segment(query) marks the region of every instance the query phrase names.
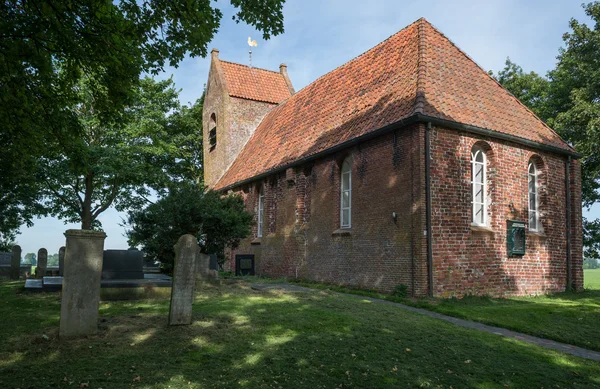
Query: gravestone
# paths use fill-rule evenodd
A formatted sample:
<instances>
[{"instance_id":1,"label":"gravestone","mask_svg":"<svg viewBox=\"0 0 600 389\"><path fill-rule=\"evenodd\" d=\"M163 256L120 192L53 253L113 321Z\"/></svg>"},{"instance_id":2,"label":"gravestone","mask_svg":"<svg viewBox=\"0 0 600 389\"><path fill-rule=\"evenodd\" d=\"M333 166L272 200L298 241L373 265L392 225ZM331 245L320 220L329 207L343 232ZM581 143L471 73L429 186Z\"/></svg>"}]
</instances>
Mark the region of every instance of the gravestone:
<instances>
[{"instance_id":1,"label":"gravestone","mask_svg":"<svg viewBox=\"0 0 600 389\"><path fill-rule=\"evenodd\" d=\"M104 250L103 256L102 273L102 279L110 280L115 279L144 279L143 266L144 260L142 252L136 249L129 249L127 250Z\"/></svg>"},{"instance_id":2,"label":"gravestone","mask_svg":"<svg viewBox=\"0 0 600 389\"><path fill-rule=\"evenodd\" d=\"M18 280L20 276L20 271L21 251L21 247L18 245L14 245L12 251L11 263L10 272L10 278L13 280Z\"/></svg>"},{"instance_id":3,"label":"gravestone","mask_svg":"<svg viewBox=\"0 0 600 389\"><path fill-rule=\"evenodd\" d=\"M198 287L200 283L205 282L213 283L214 284L218 282L218 272L212 268L211 264L212 256L200 253L198 257L197 263L196 276L196 286Z\"/></svg>"},{"instance_id":4,"label":"gravestone","mask_svg":"<svg viewBox=\"0 0 600 389\"><path fill-rule=\"evenodd\" d=\"M64 267L65 249L66 249L65 246L61 246L63 247L60 247L58 255L59 255L59 276L63 276L64 274Z\"/></svg>"},{"instance_id":5,"label":"gravestone","mask_svg":"<svg viewBox=\"0 0 600 389\"><path fill-rule=\"evenodd\" d=\"M48 257L47 251L45 248L41 248L38 250L37 261L36 274L36 278L42 278L46 275L47 265L47 255Z\"/></svg>"},{"instance_id":6,"label":"gravestone","mask_svg":"<svg viewBox=\"0 0 600 389\"><path fill-rule=\"evenodd\" d=\"M100 297L101 277L104 243L106 235L103 231L77 230L72 229L65 232L66 240L66 246L64 264L64 275L62 287L62 294L59 337L64 338L89 335L97 331L98 311Z\"/></svg>"},{"instance_id":7,"label":"gravestone","mask_svg":"<svg viewBox=\"0 0 600 389\"><path fill-rule=\"evenodd\" d=\"M197 263L200 252L197 240L193 235L187 234L180 237L175 247L175 255L170 307L169 318L169 325L187 325L191 324L192 316L192 305L194 297L194 289L196 277Z\"/></svg>"}]
</instances>

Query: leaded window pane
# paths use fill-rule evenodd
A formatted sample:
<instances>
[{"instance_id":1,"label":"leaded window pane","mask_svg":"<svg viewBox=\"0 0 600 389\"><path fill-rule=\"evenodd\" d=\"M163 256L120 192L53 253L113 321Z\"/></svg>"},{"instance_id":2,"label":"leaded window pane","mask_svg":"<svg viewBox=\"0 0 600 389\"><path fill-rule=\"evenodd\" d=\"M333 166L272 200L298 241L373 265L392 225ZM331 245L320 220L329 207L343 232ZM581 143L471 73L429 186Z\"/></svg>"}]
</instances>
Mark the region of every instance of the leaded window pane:
<instances>
[{"instance_id":1,"label":"leaded window pane","mask_svg":"<svg viewBox=\"0 0 600 389\"><path fill-rule=\"evenodd\" d=\"M483 224L484 222L484 205L482 204L475 204L475 208L474 206L475 212L475 221L479 224Z\"/></svg>"},{"instance_id":2,"label":"leaded window pane","mask_svg":"<svg viewBox=\"0 0 600 389\"><path fill-rule=\"evenodd\" d=\"M350 173L344 173L342 176L342 191L345 191L350 189Z\"/></svg>"},{"instance_id":3,"label":"leaded window pane","mask_svg":"<svg viewBox=\"0 0 600 389\"><path fill-rule=\"evenodd\" d=\"M350 209L345 209L343 210L342 211L342 226L348 226L349 224L350 213Z\"/></svg>"},{"instance_id":4,"label":"leaded window pane","mask_svg":"<svg viewBox=\"0 0 600 389\"><path fill-rule=\"evenodd\" d=\"M350 193L347 191L346 191L342 193L342 208L349 208L350 206Z\"/></svg>"}]
</instances>

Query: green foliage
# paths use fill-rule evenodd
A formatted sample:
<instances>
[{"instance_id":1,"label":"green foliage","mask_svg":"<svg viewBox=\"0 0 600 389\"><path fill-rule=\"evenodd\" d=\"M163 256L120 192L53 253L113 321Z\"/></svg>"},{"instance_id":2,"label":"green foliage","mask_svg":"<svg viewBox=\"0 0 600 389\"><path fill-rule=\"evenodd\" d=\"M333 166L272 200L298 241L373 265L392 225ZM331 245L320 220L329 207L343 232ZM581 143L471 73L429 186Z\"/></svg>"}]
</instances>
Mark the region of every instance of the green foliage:
<instances>
[{"instance_id":1,"label":"green foliage","mask_svg":"<svg viewBox=\"0 0 600 389\"><path fill-rule=\"evenodd\" d=\"M31 264L33 266L37 266L37 257L35 253L27 253L24 258L25 259L25 263Z\"/></svg>"},{"instance_id":2,"label":"green foliage","mask_svg":"<svg viewBox=\"0 0 600 389\"><path fill-rule=\"evenodd\" d=\"M584 258L583 263L583 269L596 269L600 268L600 263L598 259L594 258Z\"/></svg>"},{"instance_id":3,"label":"green foliage","mask_svg":"<svg viewBox=\"0 0 600 389\"><path fill-rule=\"evenodd\" d=\"M0 162L0 234L14 235L22 223L30 225L34 215L45 213L37 204L43 194L39 193L35 170L41 158L55 159L65 151L71 156L89 134L77 108L93 101L94 116L103 127L119 122L135 102L142 74L159 74L166 65L175 66L186 56L207 56L207 45L217 32L223 14L215 2L204 0L175 1L155 0L141 1L131 0L74 0L68 1L16 0L1 2L0 7L0 127L0 143L3 147ZM236 20L245 22L262 32L265 39L283 32L282 0L256 1L232 0ZM67 212L59 211L69 221L76 212L72 204ZM79 89L82 83L87 83L88 94L82 97ZM82 151L81 159L91 156ZM110 191L101 196L110 198ZM73 203L72 199L63 203Z\"/></svg>"},{"instance_id":4,"label":"green foliage","mask_svg":"<svg viewBox=\"0 0 600 389\"><path fill-rule=\"evenodd\" d=\"M392 296L394 296L402 298L407 297L408 293L408 286L405 284L400 284L396 286L392 292Z\"/></svg>"},{"instance_id":5,"label":"green foliage","mask_svg":"<svg viewBox=\"0 0 600 389\"><path fill-rule=\"evenodd\" d=\"M16 243L14 240L15 235L9 235L7 236L0 234L0 252L11 252L14 245L15 247Z\"/></svg>"},{"instance_id":6,"label":"green foliage","mask_svg":"<svg viewBox=\"0 0 600 389\"><path fill-rule=\"evenodd\" d=\"M500 71L494 76L496 80L544 121L548 121L548 97L549 81L535 72L525 73L521 67L507 58L504 69Z\"/></svg>"},{"instance_id":7,"label":"green foliage","mask_svg":"<svg viewBox=\"0 0 600 389\"><path fill-rule=\"evenodd\" d=\"M49 254L47 258L47 266L50 267L58 267L59 265L59 257L58 253L53 253L55 254Z\"/></svg>"},{"instance_id":8,"label":"green foliage","mask_svg":"<svg viewBox=\"0 0 600 389\"><path fill-rule=\"evenodd\" d=\"M211 191L204 192L200 186L185 184L180 184L172 189L169 194L143 209L130 211L128 223L131 229L127 232L129 246L141 246L144 253L147 257L160 262L163 269L167 272L172 272L174 253L173 247L181 236L185 234L193 234L197 239L202 251L207 254L216 253L222 262L225 247L236 247L240 240L249 235L252 221L252 215L245 211L242 199L238 196L222 196L219 192Z\"/></svg>"},{"instance_id":9,"label":"green foliage","mask_svg":"<svg viewBox=\"0 0 600 389\"><path fill-rule=\"evenodd\" d=\"M78 87L80 103L72 107L83 129L82 135L74 146L50 153L38 160L37 172L47 213L69 222L80 222L83 230L99 226L98 216L112 205L119 211L142 208L153 191L161 193L171 181L191 180L201 182L201 142L201 104L189 107L179 107L178 94L171 79L157 82L150 78L144 78L136 90L131 104L118 120L107 121L100 116L93 92L97 79L84 79Z\"/></svg>"},{"instance_id":10,"label":"green foliage","mask_svg":"<svg viewBox=\"0 0 600 389\"><path fill-rule=\"evenodd\" d=\"M586 14L595 22L593 29L572 18L569 23L571 31L564 34L565 47L559 49L558 62L556 68L550 71L545 79L533 72L527 74L517 65L507 60L506 67L495 76L498 81L557 132L583 156L580 160L582 168L582 197L584 206L589 207L600 201L600 13L600 1L595 1L583 6ZM584 222L584 235L585 255L589 257L600 258L600 219Z\"/></svg>"}]
</instances>

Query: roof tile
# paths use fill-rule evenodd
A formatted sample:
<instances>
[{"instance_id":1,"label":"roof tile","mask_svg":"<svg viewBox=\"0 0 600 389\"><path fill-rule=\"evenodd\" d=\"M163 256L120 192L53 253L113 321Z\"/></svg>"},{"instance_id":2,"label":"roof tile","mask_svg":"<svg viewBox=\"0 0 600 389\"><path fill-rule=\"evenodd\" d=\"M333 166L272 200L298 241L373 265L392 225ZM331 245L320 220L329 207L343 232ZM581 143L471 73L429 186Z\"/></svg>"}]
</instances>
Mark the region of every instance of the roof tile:
<instances>
[{"instance_id":1,"label":"roof tile","mask_svg":"<svg viewBox=\"0 0 600 389\"><path fill-rule=\"evenodd\" d=\"M291 96L291 94L281 73L263 69L251 67L225 61L220 61L223 71L230 96L247 99L278 104Z\"/></svg>"},{"instance_id":2,"label":"roof tile","mask_svg":"<svg viewBox=\"0 0 600 389\"><path fill-rule=\"evenodd\" d=\"M313 82L269 112L234 162L216 185L216 189L221 189L320 152L418 113L488 129L568 150L573 150L562 139L443 35L424 19L420 19L378 45ZM245 86L238 84L232 89L227 79L231 91L243 90L246 96L251 96L255 83Z\"/></svg>"}]
</instances>

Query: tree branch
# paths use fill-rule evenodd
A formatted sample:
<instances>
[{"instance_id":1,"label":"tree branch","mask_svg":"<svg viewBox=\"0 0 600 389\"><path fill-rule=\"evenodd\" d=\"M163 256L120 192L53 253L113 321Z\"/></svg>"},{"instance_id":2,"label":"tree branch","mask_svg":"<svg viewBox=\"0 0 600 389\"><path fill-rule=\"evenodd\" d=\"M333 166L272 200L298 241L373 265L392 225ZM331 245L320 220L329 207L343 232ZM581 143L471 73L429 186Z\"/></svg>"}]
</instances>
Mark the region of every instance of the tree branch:
<instances>
[{"instance_id":1,"label":"tree branch","mask_svg":"<svg viewBox=\"0 0 600 389\"><path fill-rule=\"evenodd\" d=\"M95 219L96 219L99 214L100 214L110 207L114 201L116 197L118 189L118 186L116 176L112 186L111 196L110 194L109 198L106 203L99 207L94 210L92 214L94 220Z\"/></svg>"},{"instance_id":2,"label":"tree branch","mask_svg":"<svg viewBox=\"0 0 600 389\"><path fill-rule=\"evenodd\" d=\"M75 204L70 201L66 197L62 195L51 185L50 181L46 178L45 180L48 187L57 198L61 201L67 206L73 210L76 214L81 215L81 209L78 208Z\"/></svg>"}]
</instances>

